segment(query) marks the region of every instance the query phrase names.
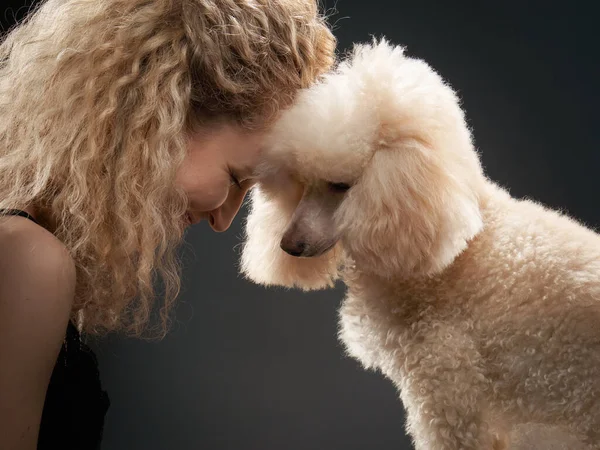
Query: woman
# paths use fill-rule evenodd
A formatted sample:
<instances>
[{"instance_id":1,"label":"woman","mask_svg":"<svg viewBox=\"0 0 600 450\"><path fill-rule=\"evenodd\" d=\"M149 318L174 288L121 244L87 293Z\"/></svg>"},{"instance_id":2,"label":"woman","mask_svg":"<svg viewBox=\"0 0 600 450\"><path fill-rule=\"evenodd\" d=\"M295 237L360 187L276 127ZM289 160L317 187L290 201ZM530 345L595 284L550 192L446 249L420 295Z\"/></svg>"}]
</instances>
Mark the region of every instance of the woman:
<instances>
[{"instance_id":1,"label":"woman","mask_svg":"<svg viewBox=\"0 0 600 450\"><path fill-rule=\"evenodd\" d=\"M168 311L179 290L179 272L175 251L186 226L207 219L215 231L227 230L250 185L264 133L299 88L307 86L332 65L335 41L312 0L49 0L6 37L0 48L0 252L0 448L13 450L98 448L108 401L99 384L94 356L80 341L79 331L94 334L118 331L138 336L147 331L163 335L168 325ZM151 328L148 321L155 305L160 305L160 325ZM158 281L164 290L154 292Z\"/></svg>"}]
</instances>

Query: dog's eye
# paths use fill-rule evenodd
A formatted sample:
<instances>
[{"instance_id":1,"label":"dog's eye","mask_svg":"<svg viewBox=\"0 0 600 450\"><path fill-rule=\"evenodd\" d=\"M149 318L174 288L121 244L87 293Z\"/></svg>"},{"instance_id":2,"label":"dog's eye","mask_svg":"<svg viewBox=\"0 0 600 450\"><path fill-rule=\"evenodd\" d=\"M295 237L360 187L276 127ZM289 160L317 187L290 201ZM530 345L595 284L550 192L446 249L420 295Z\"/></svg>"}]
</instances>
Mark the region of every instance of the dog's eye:
<instances>
[{"instance_id":1,"label":"dog's eye","mask_svg":"<svg viewBox=\"0 0 600 450\"><path fill-rule=\"evenodd\" d=\"M351 186L349 184L345 183L338 183L330 182L329 181L328 186L330 190L339 193L343 193L349 190Z\"/></svg>"}]
</instances>

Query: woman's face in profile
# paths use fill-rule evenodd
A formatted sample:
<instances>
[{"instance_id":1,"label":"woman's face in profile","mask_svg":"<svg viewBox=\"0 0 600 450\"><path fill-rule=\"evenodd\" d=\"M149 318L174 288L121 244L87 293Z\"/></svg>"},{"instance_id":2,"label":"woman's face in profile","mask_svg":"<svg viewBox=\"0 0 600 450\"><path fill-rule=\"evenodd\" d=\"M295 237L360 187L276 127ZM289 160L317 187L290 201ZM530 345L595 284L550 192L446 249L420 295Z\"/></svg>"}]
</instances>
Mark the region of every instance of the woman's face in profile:
<instances>
[{"instance_id":1,"label":"woman's face in profile","mask_svg":"<svg viewBox=\"0 0 600 450\"><path fill-rule=\"evenodd\" d=\"M258 163L265 134L264 132L249 132L233 126L223 125L213 130L200 132L192 136L188 143L188 154L177 175L177 183L186 193L189 201L188 218L191 225L207 219L214 231L221 232L228 229L237 213L247 192L253 183L251 177L254 169Z\"/></svg>"}]
</instances>

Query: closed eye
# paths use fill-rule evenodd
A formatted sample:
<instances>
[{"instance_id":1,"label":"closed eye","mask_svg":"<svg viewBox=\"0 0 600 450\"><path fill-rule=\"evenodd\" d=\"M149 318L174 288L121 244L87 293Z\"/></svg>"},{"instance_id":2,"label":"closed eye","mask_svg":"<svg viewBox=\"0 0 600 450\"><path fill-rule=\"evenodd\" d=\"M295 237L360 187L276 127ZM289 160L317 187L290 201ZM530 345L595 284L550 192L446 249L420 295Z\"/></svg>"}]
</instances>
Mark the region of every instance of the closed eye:
<instances>
[{"instance_id":1,"label":"closed eye","mask_svg":"<svg viewBox=\"0 0 600 450\"><path fill-rule=\"evenodd\" d=\"M241 189L241 184L240 180L236 176L230 168L229 173L231 182L231 186L235 185L239 188Z\"/></svg>"},{"instance_id":2,"label":"closed eye","mask_svg":"<svg viewBox=\"0 0 600 450\"><path fill-rule=\"evenodd\" d=\"M349 190L351 186L350 185L346 183L334 182L328 182L328 186L331 191L338 193L343 193Z\"/></svg>"}]
</instances>

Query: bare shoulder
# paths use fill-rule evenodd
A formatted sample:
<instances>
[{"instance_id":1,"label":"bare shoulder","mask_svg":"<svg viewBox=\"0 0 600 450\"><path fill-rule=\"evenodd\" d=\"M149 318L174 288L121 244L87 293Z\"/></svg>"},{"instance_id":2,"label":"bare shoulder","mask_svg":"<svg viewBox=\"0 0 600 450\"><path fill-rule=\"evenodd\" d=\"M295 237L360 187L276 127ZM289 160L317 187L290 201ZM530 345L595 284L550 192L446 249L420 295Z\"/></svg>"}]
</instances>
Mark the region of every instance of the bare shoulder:
<instances>
[{"instance_id":1,"label":"bare shoulder","mask_svg":"<svg viewBox=\"0 0 600 450\"><path fill-rule=\"evenodd\" d=\"M73 302L75 289L75 267L73 261L64 245L50 233L27 219L15 217L5 221L0 221L0 368L0 448L23 449L34 449L36 445L40 420L48 383L65 334Z\"/></svg>"},{"instance_id":2,"label":"bare shoulder","mask_svg":"<svg viewBox=\"0 0 600 450\"><path fill-rule=\"evenodd\" d=\"M68 298L70 309L75 286L75 268L74 263L66 247L53 235L43 228L24 218L15 217L10 220L0 222L0 299L7 289L14 291L14 287L18 286L21 293L34 294L38 292L43 296L58 300ZM36 301L32 298L28 301Z\"/></svg>"}]
</instances>

